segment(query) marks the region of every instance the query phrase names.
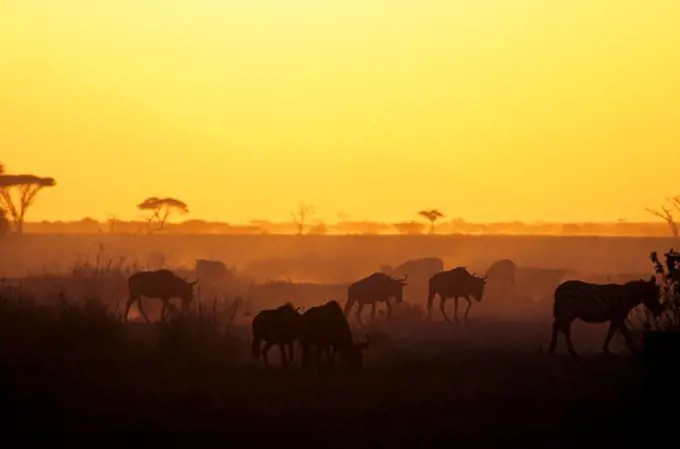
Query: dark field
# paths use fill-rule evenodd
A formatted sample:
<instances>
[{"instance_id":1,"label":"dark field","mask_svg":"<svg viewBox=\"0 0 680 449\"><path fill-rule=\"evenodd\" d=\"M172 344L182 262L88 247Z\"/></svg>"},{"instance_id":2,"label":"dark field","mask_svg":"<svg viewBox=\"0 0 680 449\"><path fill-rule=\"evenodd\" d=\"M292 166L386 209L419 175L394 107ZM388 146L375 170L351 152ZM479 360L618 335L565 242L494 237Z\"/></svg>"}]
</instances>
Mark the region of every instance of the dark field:
<instances>
[{"instance_id":1,"label":"dark field","mask_svg":"<svg viewBox=\"0 0 680 449\"><path fill-rule=\"evenodd\" d=\"M521 292L492 291L480 304L474 303L469 324L444 324L436 300L432 324L423 320L425 292L411 291L404 306L395 308L394 322L386 323L382 317L364 330L354 326L355 340L362 340L368 331L373 337L360 372L349 372L340 359L333 373L302 372L298 347L293 366L279 369L279 348L271 348L272 370L266 371L250 356L250 319L259 309L276 306L297 295L296 305L315 305L334 298L344 304L343 283L377 270L376 264L397 264L412 257L440 256L448 267L467 264L482 272L495 258L510 257L523 266L571 268L586 273L652 273L648 252L668 250L669 242L657 239L599 239L435 237L348 237L307 238L264 237L158 237L150 243L141 237L103 237L106 255L124 252L130 264L171 241L168 266L198 257L211 257L244 268L257 259L272 272L275 258L292 259L288 287L260 287L231 322L220 305L203 299L204 312L167 325L120 321L120 293L104 280L82 293L64 268L86 252L92 264L98 249L94 237L27 236L27 242L10 242L0 260L11 279L33 273L33 279L26 278L22 288L35 292L32 299L5 292L0 313L2 403L6 409L3 425L8 432L148 433L160 438L182 433L205 436L220 432L224 444L240 446L266 442L287 447L313 440L324 447L412 447L426 444L507 446L518 438L550 447L582 445L597 438L625 448L648 430L643 418L651 413L644 408L644 361L628 354L618 334L612 343L613 357L600 354L607 326L575 323L572 333L580 359L567 357L563 339L555 356L544 356L551 334L550 292L527 300ZM158 312L151 299L144 303L150 316ZM275 278L263 268L252 277ZM67 291L66 304L55 298L60 290ZM87 296L99 298L97 304L84 305ZM316 282L314 286L300 287L297 281ZM45 274L61 271L56 282ZM453 302L447 302L447 312L453 317Z\"/></svg>"}]
</instances>

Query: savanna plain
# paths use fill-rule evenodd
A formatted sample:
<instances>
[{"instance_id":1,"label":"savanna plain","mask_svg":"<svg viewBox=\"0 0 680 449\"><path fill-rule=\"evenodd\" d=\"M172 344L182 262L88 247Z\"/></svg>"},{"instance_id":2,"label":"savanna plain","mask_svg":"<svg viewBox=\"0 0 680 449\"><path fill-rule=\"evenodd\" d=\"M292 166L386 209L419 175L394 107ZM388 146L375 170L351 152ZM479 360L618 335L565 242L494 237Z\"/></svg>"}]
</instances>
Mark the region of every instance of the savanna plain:
<instances>
[{"instance_id":1,"label":"savanna plain","mask_svg":"<svg viewBox=\"0 0 680 449\"><path fill-rule=\"evenodd\" d=\"M458 445L464 442L508 444L514 436L555 447L598 438L624 446L645 431L645 363L628 352L620 335L613 338L611 357L601 353L607 326L574 322L572 337L581 358L570 358L562 338L553 357L544 354L551 337L553 291L566 278L605 283L648 278L655 273L648 254L652 251L666 252L674 243L669 238L466 236L297 236L141 235L55 235L29 234L0 242L0 373L6 430L30 432L128 432L176 434L181 431L228 434L230 441L269 442L287 446L318 438L324 446L397 447L437 441ZM271 349L269 370L251 355L251 321L260 310L275 308L288 302L304 309L335 299L344 307L348 284L381 269L424 257L441 257L446 270L462 265L481 276L497 259L510 258L518 266L515 287L499 286L488 280L482 301L472 303L468 322L461 319L467 302L461 301L458 323L445 323L436 298L430 323L426 318L427 280L410 273L402 304L394 304L390 321L380 303L375 322L365 309L362 328L349 313L355 342L371 336L361 370L353 371L339 360L334 371L301 370L299 346L291 365L281 368L278 348ZM134 305L127 320L123 316L128 293L127 277L137 270L164 267L191 281L196 279L195 259L221 260L228 268L228 276L216 283L199 281L189 314L160 324L160 300L143 298L151 324L145 322ZM628 322L634 337L641 334L632 315ZM446 312L452 319L454 302L446 301Z\"/></svg>"}]
</instances>

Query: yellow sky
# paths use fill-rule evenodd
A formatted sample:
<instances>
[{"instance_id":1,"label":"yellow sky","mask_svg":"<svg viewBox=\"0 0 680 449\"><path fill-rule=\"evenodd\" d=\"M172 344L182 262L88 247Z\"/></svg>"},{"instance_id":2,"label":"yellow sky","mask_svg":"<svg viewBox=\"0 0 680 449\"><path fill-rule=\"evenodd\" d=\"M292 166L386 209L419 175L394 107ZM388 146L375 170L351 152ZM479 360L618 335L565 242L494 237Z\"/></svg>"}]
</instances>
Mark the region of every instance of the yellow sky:
<instances>
[{"instance_id":1,"label":"yellow sky","mask_svg":"<svg viewBox=\"0 0 680 449\"><path fill-rule=\"evenodd\" d=\"M533 221L602 221L651 219L642 209L658 205L666 195L680 193L680 182L675 181L680 152L680 3L676 0L581 0L548 2L544 0L352 0L321 2L314 0L109 0L0 0L0 158L10 172L33 172L56 177L59 186L40 195L28 219L139 217L134 206L147 196L175 196L189 203L192 217L240 222L255 218L286 220L299 202L314 203L319 217L333 221L341 211L353 219L410 220L420 208L439 208L448 216L476 221L516 220Z\"/></svg>"}]
</instances>

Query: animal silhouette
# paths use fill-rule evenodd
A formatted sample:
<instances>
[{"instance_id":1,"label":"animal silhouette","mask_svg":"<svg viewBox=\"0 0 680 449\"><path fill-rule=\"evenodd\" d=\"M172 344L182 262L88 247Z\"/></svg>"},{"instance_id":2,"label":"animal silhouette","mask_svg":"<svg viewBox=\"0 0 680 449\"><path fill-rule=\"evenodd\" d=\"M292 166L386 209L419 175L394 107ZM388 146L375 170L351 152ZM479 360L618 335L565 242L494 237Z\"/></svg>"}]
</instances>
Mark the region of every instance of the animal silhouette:
<instances>
[{"instance_id":1,"label":"animal silhouette","mask_svg":"<svg viewBox=\"0 0 680 449\"><path fill-rule=\"evenodd\" d=\"M315 359L317 369L322 370L321 362L322 354L325 353L329 369L333 369L336 352L341 354L349 364L351 368L357 369L362 367L363 351L369 347L371 338L367 333L365 343L354 343L349 324L338 302L333 300L322 305L313 307L302 314L299 337L303 354L303 368L309 368L312 347L316 348Z\"/></svg>"},{"instance_id":2,"label":"animal silhouette","mask_svg":"<svg viewBox=\"0 0 680 449\"><path fill-rule=\"evenodd\" d=\"M445 303L448 298L453 298L455 303L454 318L458 323L457 309L458 311L458 298L463 297L469 302L464 317L466 322L472 304L470 296L479 302L482 298L486 281L485 278L479 277L469 273L465 267L456 267L456 268L435 274L430 280L429 283L427 307L428 311L427 318L431 321L431 310L433 305L434 297L439 294L440 300L440 309L446 321L451 323L445 311Z\"/></svg>"},{"instance_id":3,"label":"animal silhouette","mask_svg":"<svg viewBox=\"0 0 680 449\"><path fill-rule=\"evenodd\" d=\"M505 287L510 287L514 286L516 273L516 264L511 260L506 258L498 260L491 265L486 272L485 279L490 282L494 282Z\"/></svg>"},{"instance_id":4,"label":"animal silhouette","mask_svg":"<svg viewBox=\"0 0 680 449\"><path fill-rule=\"evenodd\" d=\"M641 303L645 305L652 313L656 317L662 313L663 309L659 299L660 293L660 287L653 276L649 281L641 280L630 281L624 284L596 284L575 280L566 281L559 285L555 291L554 298L553 314L554 318L552 337L548 353L553 354L556 348L558 337L558 332L562 332L566 339L569 353L574 357L578 356L571 341L571 323L577 318L587 323L600 323L611 321L603 347L604 354L610 354L609 345L614 333L618 330L623 334L630 352L636 352L628 330L625 324L625 320L632 309Z\"/></svg>"},{"instance_id":5,"label":"animal silhouette","mask_svg":"<svg viewBox=\"0 0 680 449\"><path fill-rule=\"evenodd\" d=\"M136 302L140 311L148 324L150 322L143 308L141 298L144 297L161 299L163 303L161 314L161 322L165 321L170 299L175 298L180 298L182 306L182 311L188 309L193 298L193 289L198 281L188 282L166 269L152 271L140 271L133 274L128 278L129 298L126 305L125 316L125 321L127 319L131 305Z\"/></svg>"},{"instance_id":6,"label":"animal silhouette","mask_svg":"<svg viewBox=\"0 0 680 449\"><path fill-rule=\"evenodd\" d=\"M365 305L372 305L372 320L375 321L377 302L385 302L388 310L387 315L389 320L391 317L391 306L388 299L395 298L396 303L403 303L403 287L407 285L408 275L401 279L395 279L384 273L376 272L368 276L355 282L348 287L348 298L343 312L347 316L351 310L354 304L358 304L356 315L358 323L363 326L361 319L361 313Z\"/></svg>"},{"instance_id":7,"label":"animal silhouette","mask_svg":"<svg viewBox=\"0 0 680 449\"><path fill-rule=\"evenodd\" d=\"M281 354L282 366L286 366L293 362L294 356L294 343L298 335L298 331L301 318L299 311L301 309L295 309L292 304L288 303L274 309L260 311L255 317L252 322L252 327L253 339L251 348L252 354L258 360L261 353L266 368L269 368L268 352L271 347L276 344L280 346ZM261 341L265 341L265 345L260 349ZM288 354L286 354L286 347L288 347Z\"/></svg>"}]
</instances>

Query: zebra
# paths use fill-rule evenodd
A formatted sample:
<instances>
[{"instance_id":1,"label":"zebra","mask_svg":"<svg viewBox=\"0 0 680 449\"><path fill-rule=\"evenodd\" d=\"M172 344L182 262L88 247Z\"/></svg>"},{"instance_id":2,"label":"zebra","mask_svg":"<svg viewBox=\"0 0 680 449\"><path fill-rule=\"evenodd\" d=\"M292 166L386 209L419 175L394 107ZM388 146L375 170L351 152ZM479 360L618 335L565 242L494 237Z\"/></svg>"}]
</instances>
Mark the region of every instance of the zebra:
<instances>
[{"instance_id":1,"label":"zebra","mask_svg":"<svg viewBox=\"0 0 680 449\"><path fill-rule=\"evenodd\" d=\"M479 277L474 274L470 274L465 267L457 267L450 270L440 272L431 277L429 281L428 298L427 304L428 312L428 320L431 320L431 310L433 305L434 297L438 294L440 298L440 309L446 321L451 323L445 311L445 301L449 298L453 298L455 303L454 320L458 323L457 309L458 311L458 298L463 297L469 302L464 317L467 323L468 316L472 303L470 296L479 302L482 298L486 281L486 277Z\"/></svg>"},{"instance_id":2,"label":"zebra","mask_svg":"<svg viewBox=\"0 0 680 449\"><path fill-rule=\"evenodd\" d=\"M298 336L299 325L300 321L300 308L295 309L291 303L287 303L275 309L265 310L260 311L254 318L252 322L252 327L253 339L251 347L252 355L258 360L261 353L266 368L269 367L268 352L272 345L278 344L281 351L281 363L283 367L293 362L294 354L294 343ZM261 341L265 342L264 346L260 349ZM289 354L286 354L286 346L289 350Z\"/></svg>"},{"instance_id":3,"label":"zebra","mask_svg":"<svg viewBox=\"0 0 680 449\"><path fill-rule=\"evenodd\" d=\"M605 354L610 354L609 347L610 341L618 329L624 337L628 348L631 352L636 353L634 346L625 322L630 311L641 303L645 305L656 318L663 312L663 306L660 301L660 288L653 275L649 281L641 279L628 282L624 284L597 284L576 280L570 280L562 283L555 289L553 312L554 319L551 342L547 354L553 354L556 348L558 337L558 332L562 332L565 336L570 356L578 357L571 340L571 322L578 318L587 323L601 323L609 321L610 325L602 348Z\"/></svg>"},{"instance_id":4,"label":"zebra","mask_svg":"<svg viewBox=\"0 0 680 449\"><path fill-rule=\"evenodd\" d=\"M348 287L348 299L345 305L344 312L346 317L356 302L358 305L356 315L359 325L363 326L361 319L361 313L365 305L372 304L372 320L375 321L376 307L376 302L385 302L387 307L387 314L388 320L391 316L391 306L389 302L389 298L395 298L396 303L403 303L403 287L407 285L408 275L401 279L395 279L384 273L376 272L368 276L355 282Z\"/></svg>"}]
</instances>

